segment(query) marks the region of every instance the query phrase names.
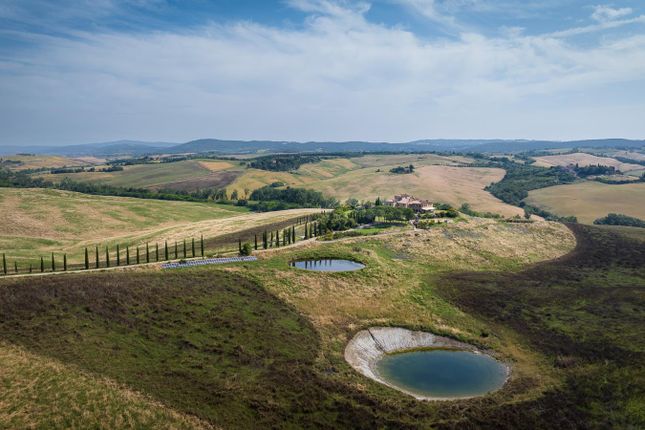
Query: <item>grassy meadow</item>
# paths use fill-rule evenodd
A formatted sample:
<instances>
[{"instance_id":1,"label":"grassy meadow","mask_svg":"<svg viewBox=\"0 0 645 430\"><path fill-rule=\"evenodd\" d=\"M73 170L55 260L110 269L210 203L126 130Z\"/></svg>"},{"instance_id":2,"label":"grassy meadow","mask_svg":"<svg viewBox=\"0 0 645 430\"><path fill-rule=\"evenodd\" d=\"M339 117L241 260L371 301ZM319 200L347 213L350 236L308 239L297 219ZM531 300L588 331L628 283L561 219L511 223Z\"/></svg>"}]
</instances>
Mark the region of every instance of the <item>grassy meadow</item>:
<instances>
[{"instance_id":1,"label":"grassy meadow","mask_svg":"<svg viewBox=\"0 0 645 430\"><path fill-rule=\"evenodd\" d=\"M573 215L577 217L579 221L587 224L591 224L594 220L605 216L609 213L620 213L645 220L645 183L624 184L618 185L589 181L577 183L550 187L530 191L529 195L525 201L530 204L547 210L556 214L564 216Z\"/></svg>"},{"instance_id":2,"label":"grassy meadow","mask_svg":"<svg viewBox=\"0 0 645 430\"><path fill-rule=\"evenodd\" d=\"M291 186L313 189L342 201L351 197L362 199L388 198L397 193L407 192L418 197L459 206L463 203L469 203L475 210L499 213L505 216L521 215L523 210L502 202L484 190L486 186L503 178L504 170L495 168L474 168L467 165L474 160L461 156L443 156L432 154L398 154L394 155L368 155L357 157L327 159L317 163L305 164L298 169L290 172L270 171L243 167L240 162L224 160L188 160L170 163L125 166L123 171L40 175L44 179L56 182L68 177L76 181L100 182L115 186L128 186L153 189L171 189L183 191L194 191L204 188L226 188L229 194L236 190L240 197L246 197L255 189L278 182ZM393 174L389 172L390 168L412 164L417 168L413 174Z\"/></svg>"},{"instance_id":3,"label":"grassy meadow","mask_svg":"<svg viewBox=\"0 0 645 430\"><path fill-rule=\"evenodd\" d=\"M199 189L212 187L221 188L231 183L240 173L239 163L220 160L185 160L171 163L159 163L124 166L124 170L112 172L88 172L57 174L43 174L39 176L48 181L58 182L66 178L81 182L99 182L114 186L145 188L156 190L163 189L169 189L183 191L194 191ZM98 166L98 170L107 166Z\"/></svg>"},{"instance_id":4,"label":"grassy meadow","mask_svg":"<svg viewBox=\"0 0 645 430\"><path fill-rule=\"evenodd\" d=\"M642 383L643 321L645 254L641 243L602 229L545 222L517 224L468 217L463 222L422 230L396 230L373 236L347 238L329 242L311 241L292 247L259 252L259 262L164 271L146 269L0 280L0 359L9 369L0 378L7 391L0 405L0 423L41 427L52 416L27 400L25 391L49 404L57 427L64 427L82 418L106 429L113 414L96 408L96 398L77 394L78 388L102 395L114 409L125 399L133 398L124 410L131 427L194 428L216 427L225 428L516 428L529 421L537 428L636 428L645 423ZM421 402L359 375L343 359L345 345L357 331L378 324L427 330L477 345L512 366L511 379L502 390L477 399L445 402ZM289 267L290 260L323 257L349 258L367 264L364 270L346 273L310 272ZM50 375L24 389L25 356L31 357L27 375ZM52 384L57 388L57 398L51 398Z\"/></svg>"},{"instance_id":5,"label":"grassy meadow","mask_svg":"<svg viewBox=\"0 0 645 430\"><path fill-rule=\"evenodd\" d=\"M361 157L346 158L325 160L319 163L302 165L296 172L275 172L252 169L248 169L230 185L229 189L236 189L242 196L245 189L251 190L276 182L282 182L291 186L314 189L343 201L351 197L361 200L373 200L378 197L387 198L399 193L406 192L421 198L448 203L459 206L463 203L470 203L475 210L499 213L506 216L511 216L523 213L521 209L504 203L484 190L486 186L503 178L505 170L493 168L478 168L468 167L470 159L458 156L447 157L430 154L416 155L368 155ZM417 168L413 174L394 174L389 172L390 168L412 164Z\"/></svg>"},{"instance_id":6,"label":"grassy meadow","mask_svg":"<svg viewBox=\"0 0 645 430\"><path fill-rule=\"evenodd\" d=\"M592 165L601 165L613 167L627 175L634 174L633 172L637 172L643 170L643 166L636 164L622 162L614 158L598 156L586 153L573 153L571 154L563 154L535 157L535 165L541 167L564 166L573 164L577 164L582 167ZM635 176L641 176L636 174L635 174Z\"/></svg>"},{"instance_id":7,"label":"grassy meadow","mask_svg":"<svg viewBox=\"0 0 645 430\"><path fill-rule=\"evenodd\" d=\"M109 246L113 253L117 242L121 247L143 245L147 242L162 244L167 239L170 243L203 236L208 239L267 224L280 223L318 210L305 209L263 213L249 213L246 208L228 205L88 195L52 189L22 189L0 188L0 251L6 254L12 268L14 258L24 272L28 264L38 267L42 255L48 261L50 253L55 252L62 261L62 253L67 253L71 264L83 264L84 247L89 247L91 252L97 244L103 254L105 246Z\"/></svg>"},{"instance_id":8,"label":"grassy meadow","mask_svg":"<svg viewBox=\"0 0 645 430\"><path fill-rule=\"evenodd\" d=\"M518 272L526 265L560 256L574 248L574 238L564 226L550 223L512 224L473 219L468 222L424 231L406 231L381 236L344 239L332 242L303 242L301 246L259 253L261 261L226 267L206 267L168 271L145 270L3 280L0 286L0 334L10 364L14 354L30 353L61 364L65 371L77 369L113 387L124 387L165 406L150 413L169 414L182 422L191 416L197 429L204 422L221 428L330 428L372 428L382 426L405 428L458 425L465 411L485 413L532 401L561 384L561 376L549 360L511 331L471 316L441 296L442 276L466 270ZM444 334L494 350L500 359L513 363L513 378L506 388L481 400L434 403L419 402L359 375L342 359L345 344L357 330L373 325L399 325ZM292 259L331 256L352 258L367 264L367 269L351 273L312 273L288 267ZM73 422L89 400L73 396L74 385L62 387L56 404L71 402L76 406L61 412L64 422ZM7 410L15 409L20 396L10 396L11 401L0 404L0 420L16 419ZM142 425L134 403L129 416L134 427ZM88 409L85 413L93 423L101 418L101 411ZM14 371L5 376L5 386L13 386ZM37 427L40 415L28 416ZM48 389L45 383L32 388L36 391Z\"/></svg>"}]
</instances>

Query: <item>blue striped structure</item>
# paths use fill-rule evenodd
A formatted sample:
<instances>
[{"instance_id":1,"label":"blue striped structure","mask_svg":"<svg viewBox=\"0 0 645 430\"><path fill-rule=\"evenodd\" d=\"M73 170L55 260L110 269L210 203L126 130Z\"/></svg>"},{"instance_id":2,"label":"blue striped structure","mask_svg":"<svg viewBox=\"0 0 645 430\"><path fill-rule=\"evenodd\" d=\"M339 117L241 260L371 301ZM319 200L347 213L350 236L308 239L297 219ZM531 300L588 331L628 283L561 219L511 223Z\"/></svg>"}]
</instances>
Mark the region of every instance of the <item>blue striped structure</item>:
<instances>
[{"instance_id":1,"label":"blue striped structure","mask_svg":"<svg viewBox=\"0 0 645 430\"><path fill-rule=\"evenodd\" d=\"M215 264L224 264L229 263L248 262L257 261L257 257L253 256L247 256L243 257L215 258L199 260L195 260L187 261L183 263L176 262L172 263L165 263L160 266L165 269L181 268Z\"/></svg>"}]
</instances>

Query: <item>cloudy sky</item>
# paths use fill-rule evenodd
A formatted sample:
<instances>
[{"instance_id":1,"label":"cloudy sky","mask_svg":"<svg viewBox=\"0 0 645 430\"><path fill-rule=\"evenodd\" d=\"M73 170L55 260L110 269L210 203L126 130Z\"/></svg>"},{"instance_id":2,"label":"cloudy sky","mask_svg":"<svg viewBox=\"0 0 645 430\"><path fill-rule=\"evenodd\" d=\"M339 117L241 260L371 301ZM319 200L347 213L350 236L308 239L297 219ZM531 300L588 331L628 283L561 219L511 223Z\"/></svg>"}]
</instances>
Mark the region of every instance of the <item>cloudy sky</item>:
<instances>
[{"instance_id":1,"label":"cloudy sky","mask_svg":"<svg viewBox=\"0 0 645 430\"><path fill-rule=\"evenodd\" d=\"M528 138L567 139L612 137L645 138L645 1L629 0L604 3L582 0L139 0L0 0L0 145L41 144L69 144L125 139L180 142L205 137L238 139L403 141L425 138Z\"/></svg>"}]
</instances>

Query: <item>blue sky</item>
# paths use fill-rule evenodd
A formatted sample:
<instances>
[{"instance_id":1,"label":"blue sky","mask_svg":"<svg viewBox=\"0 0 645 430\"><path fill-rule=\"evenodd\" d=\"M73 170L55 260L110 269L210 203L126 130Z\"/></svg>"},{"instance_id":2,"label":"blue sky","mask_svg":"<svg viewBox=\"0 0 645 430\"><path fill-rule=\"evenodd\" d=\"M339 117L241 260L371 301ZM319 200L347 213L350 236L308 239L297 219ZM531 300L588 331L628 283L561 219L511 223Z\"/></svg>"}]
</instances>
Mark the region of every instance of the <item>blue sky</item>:
<instances>
[{"instance_id":1,"label":"blue sky","mask_svg":"<svg viewBox=\"0 0 645 430\"><path fill-rule=\"evenodd\" d=\"M70 144L123 139L182 141L205 137L242 139L403 141L426 138L494 138L567 139L613 137L645 138L645 2L633 0L611 2L574 0L376 0L368 1L316 0L188 0L182 1L160 0L0 0L0 145L41 144Z\"/></svg>"}]
</instances>

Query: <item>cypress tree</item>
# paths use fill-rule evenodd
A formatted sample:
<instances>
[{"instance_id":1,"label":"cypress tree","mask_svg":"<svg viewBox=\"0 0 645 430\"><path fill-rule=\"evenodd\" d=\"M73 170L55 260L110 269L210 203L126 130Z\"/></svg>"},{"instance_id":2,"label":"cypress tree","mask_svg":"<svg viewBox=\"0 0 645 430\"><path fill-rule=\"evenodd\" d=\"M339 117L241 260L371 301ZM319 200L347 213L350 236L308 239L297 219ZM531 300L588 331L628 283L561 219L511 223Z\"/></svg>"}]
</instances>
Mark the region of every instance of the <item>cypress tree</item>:
<instances>
[{"instance_id":1,"label":"cypress tree","mask_svg":"<svg viewBox=\"0 0 645 430\"><path fill-rule=\"evenodd\" d=\"M17 275L18 271L18 266L16 261L14 261L14 271Z\"/></svg>"},{"instance_id":2,"label":"cypress tree","mask_svg":"<svg viewBox=\"0 0 645 430\"><path fill-rule=\"evenodd\" d=\"M89 270L89 253L87 247L85 249L85 270Z\"/></svg>"},{"instance_id":3,"label":"cypress tree","mask_svg":"<svg viewBox=\"0 0 645 430\"><path fill-rule=\"evenodd\" d=\"M295 226L292 226L292 243L295 243L297 240L296 231Z\"/></svg>"},{"instance_id":4,"label":"cypress tree","mask_svg":"<svg viewBox=\"0 0 645 430\"><path fill-rule=\"evenodd\" d=\"M107 245L105 250L106 258L106 267L110 268L110 262L109 249Z\"/></svg>"},{"instance_id":5,"label":"cypress tree","mask_svg":"<svg viewBox=\"0 0 645 430\"><path fill-rule=\"evenodd\" d=\"M51 266L52 272L55 272L56 270L55 261L55 257L53 252L51 255Z\"/></svg>"},{"instance_id":6,"label":"cypress tree","mask_svg":"<svg viewBox=\"0 0 645 430\"><path fill-rule=\"evenodd\" d=\"M67 257L65 253L64 256L63 263L64 271L67 271Z\"/></svg>"},{"instance_id":7,"label":"cypress tree","mask_svg":"<svg viewBox=\"0 0 645 430\"><path fill-rule=\"evenodd\" d=\"M174 248L174 258L177 259L178 257L178 245L176 240L175 239Z\"/></svg>"},{"instance_id":8,"label":"cypress tree","mask_svg":"<svg viewBox=\"0 0 645 430\"><path fill-rule=\"evenodd\" d=\"M169 260L168 244L167 240L165 241L164 256L165 257L164 259L165 261Z\"/></svg>"},{"instance_id":9,"label":"cypress tree","mask_svg":"<svg viewBox=\"0 0 645 430\"><path fill-rule=\"evenodd\" d=\"M186 258L187 256L187 250L186 243L186 239L183 239L183 258Z\"/></svg>"},{"instance_id":10,"label":"cypress tree","mask_svg":"<svg viewBox=\"0 0 645 430\"><path fill-rule=\"evenodd\" d=\"M33 268L31 262L29 265L29 272L30 274L33 273Z\"/></svg>"},{"instance_id":11,"label":"cypress tree","mask_svg":"<svg viewBox=\"0 0 645 430\"><path fill-rule=\"evenodd\" d=\"M119 266L120 266L120 246L118 243L116 246L116 265Z\"/></svg>"},{"instance_id":12,"label":"cypress tree","mask_svg":"<svg viewBox=\"0 0 645 430\"><path fill-rule=\"evenodd\" d=\"M266 250L268 247L268 234L266 230L264 230L263 235L263 248Z\"/></svg>"},{"instance_id":13,"label":"cypress tree","mask_svg":"<svg viewBox=\"0 0 645 430\"><path fill-rule=\"evenodd\" d=\"M130 265L130 259L129 246L130 245L126 246L126 265Z\"/></svg>"},{"instance_id":14,"label":"cypress tree","mask_svg":"<svg viewBox=\"0 0 645 430\"><path fill-rule=\"evenodd\" d=\"M100 266L99 249L99 248L97 245L95 248L95 267L97 270Z\"/></svg>"},{"instance_id":15,"label":"cypress tree","mask_svg":"<svg viewBox=\"0 0 645 430\"><path fill-rule=\"evenodd\" d=\"M157 243L155 243L155 256L156 262L159 262L159 244Z\"/></svg>"},{"instance_id":16,"label":"cypress tree","mask_svg":"<svg viewBox=\"0 0 645 430\"><path fill-rule=\"evenodd\" d=\"M191 244L192 256L194 259L195 255L195 239L193 238L191 238Z\"/></svg>"},{"instance_id":17,"label":"cypress tree","mask_svg":"<svg viewBox=\"0 0 645 430\"><path fill-rule=\"evenodd\" d=\"M200 238L201 257L204 257L204 242L203 233Z\"/></svg>"},{"instance_id":18,"label":"cypress tree","mask_svg":"<svg viewBox=\"0 0 645 430\"><path fill-rule=\"evenodd\" d=\"M3 253L3 271L6 276L7 272L7 268L6 259L6 255L7 254Z\"/></svg>"},{"instance_id":19,"label":"cypress tree","mask_svg":"<svg viewBox=\"0 0 645 430\"><path fill-rule=\"evenodd\" d=\"M308 225L309 224L305 223L304 232L304 238L306 241L309 237Z\"/></svg>"},{"instance_id":20,"label":"cypress tree","mask_svg":"<svg viewBox=\"0 0 645 430\"><path fill-rule=\"evenodd\" d=\"M274 246L274 234L275 233L271 232L270 240L269 244L271 248L272 247Z\"/></svg>"},{"instance_id":21,"label":"cypress tree","mask_svg":"<svg viewBox=\"0 0 645 430\"><path fill-rule=\"evenodd\" d=\"M41 271L41 273L44 273L45 270L44 259L41 255L40 267Z\"/></svg>"},{"instance_id":22,"label":"cypress tree","mask_svg":"<svg viewBox=\"0 0 645 430\"><path fill-rule=\"evenodd\" d=\"M146 263L149 263L150 261L150 259L149 244L150 243L146 242Z\"/></svg>"},{"instance_id":23,"label":"cypress tree","mask_svg":"<svg viewBox=\"0 0 645 430\"><path fill-rule=\"evenodd\" d=\"M241 255L242 250L242 247L241 240L242 239L238 238L238 250Z\"/></svg>"},{"instance_id":24,"label":"cypress tree","mask_svg":"<svg viewBox=\"0 0 645 430\"><path fill-rule=\"evenodd\" d=\"M138 245L136 248L136 263L137 265L140 264L140 251Z\"/></svg>"},{"instance_id":25,"label":"cypress tree","mask_svg":"<svg viewBox=\"0 0 645 430\"><path fill-rule=\"evenodd\" d=\"M279 231L276 231L275 237L276 239L276 247L279 247L280 245Z\"/></svg>"}]
</instances>

